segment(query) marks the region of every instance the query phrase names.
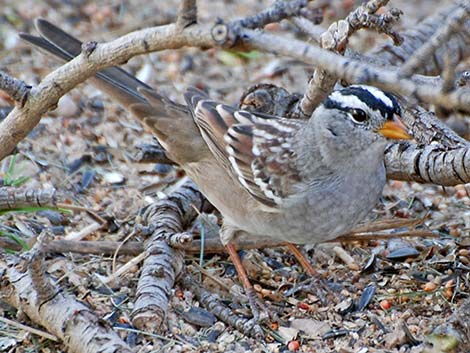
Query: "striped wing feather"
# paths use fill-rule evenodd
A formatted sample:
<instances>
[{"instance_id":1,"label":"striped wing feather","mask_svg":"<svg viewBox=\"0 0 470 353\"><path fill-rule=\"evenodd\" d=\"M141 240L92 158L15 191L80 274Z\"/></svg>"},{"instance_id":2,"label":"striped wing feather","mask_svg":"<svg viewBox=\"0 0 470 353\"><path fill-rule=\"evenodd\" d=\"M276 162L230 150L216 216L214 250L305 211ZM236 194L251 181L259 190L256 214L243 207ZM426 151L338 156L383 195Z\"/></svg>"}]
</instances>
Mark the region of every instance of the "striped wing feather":
<instances>
[{"instance_id":1,"label":"striped wing feather","mask_svg":"<svg viewBox=\"0 0 470 353\"><path fill-rule=\"evenodd\" d=\"M227 167L228 172L256 199L267 206L274 207L282 203L282 199L288 196L292 190L292 185L301 180L295 164L293 152L290 147L292 139L296 132L304 126L302 121L281 118L267 115L255 114L209 100L204 93L196 89L191 89L186 93L185 98L193 113L193 117L204 139L217 160Z\"/></svg>"}]
</instances>

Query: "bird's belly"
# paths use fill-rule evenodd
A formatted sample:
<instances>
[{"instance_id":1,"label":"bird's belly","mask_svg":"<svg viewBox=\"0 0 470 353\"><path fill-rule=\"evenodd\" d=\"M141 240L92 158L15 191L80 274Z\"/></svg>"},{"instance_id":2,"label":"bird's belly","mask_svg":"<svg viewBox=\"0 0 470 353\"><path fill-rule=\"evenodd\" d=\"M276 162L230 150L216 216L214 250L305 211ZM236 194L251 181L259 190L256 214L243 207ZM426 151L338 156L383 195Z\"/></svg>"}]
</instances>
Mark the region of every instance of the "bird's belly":
<instances>
[{"instance_id":1,"label":"bird's belly","mask_svg":"<svg viewBox=\"0 0 470 353\"><path fill-rule=\"evenodd\" d=\"M385 183L385 171L373 175L363 176L355 180L346 179L332 187L321 187L305 193L290 202L285 213L282 209L276 212L267 208L265 212L259 208L260 204L238 185L225 173L216 173L212 170L205 175L212 180L206 180L202 184L200 179L205 173L188 173L198 185L210 185L210 187L200 189L213 205L220 211L223 216L225 224L253 236L267 237L298 244L306 244L322 242L333 239L352 230L370 212L377 202ZM215 183L223 187L214 190ZM380 182L369 182L369 178L375 181L380 180Z\"/></svg>"},{"instance_id":2,"label":"bird's belly","mask_svg":"<svg viewBox=\"0 0 470 353\"><path fill-rule=\"evenodd\" d=\"M385 183L385 173L380 172L369 176L374 182L367 182L369 178L347 179L335 185L333 189L326 188L318 188L305 194L302 198L289 205L290 212L284 213L284 216L272 221L272 236L277 238L286 239L290 242L300 244L305 244L321 242L331 240L350 231L369 214L378 201Z\"/></svg>"},{"instance_id":3,"label":"bird's belly","mask_svg":"<svg viewBox=\"0 0 470 353\"><path fill-rule=\"evenodd\" d=\"M329 184L327 186L311 188L286 206L286 212L272 213L266 213L261 217L264 229L258 229L255 233L298 244L311 244L331 240L350 231L367 216L376 204L382 192L385 182L385 169L380 169L373 173L355 178L348 176L333 185ZM267 227L270 227L266 235Z\"/></svg>"},{"instance_id":4,"label":"bird's belly","mask_svg":"<svg viewBox=\"0 0 470 353\"><path fill-rule=\"evenodd\" d=\"M268 231L268 234L263 234L274 238L298 244L308 244L322 242L333 239L352 230L372 209L378 200L380 193L375 192L373 198L370 193L366 198L353 200L341 197L334 198L327 196L322 199L316 198L316 207L307 206L305 203L297 206L295 211L291 210L288 214L265 214L264 230L259 229L259 234ZM267 224L270 229L265 229Z\"/></svg>"}]
</instances>

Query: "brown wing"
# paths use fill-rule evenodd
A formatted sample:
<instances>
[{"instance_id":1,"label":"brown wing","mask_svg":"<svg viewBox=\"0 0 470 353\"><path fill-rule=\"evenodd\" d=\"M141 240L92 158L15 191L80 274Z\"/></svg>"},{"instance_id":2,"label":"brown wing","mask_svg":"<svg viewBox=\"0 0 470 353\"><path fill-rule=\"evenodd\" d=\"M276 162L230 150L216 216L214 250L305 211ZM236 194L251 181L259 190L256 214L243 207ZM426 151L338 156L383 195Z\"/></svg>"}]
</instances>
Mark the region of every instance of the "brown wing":
<instances>
[{"instance_id":1,"label":"brown wing","mask_svg":"<svg viewBox=\"0 0 470 353\"><path fill-rule=\"evenodd\" d=\"M274 207L281 204L283 199L291 193L293 185L300 180L298 175L291 146L292 139L298 130L304 126L304 122L267 115L255 114L209 100L203 92L191 88L185 95L186 100L193 113L193 117L204 139L217 160L225 166L230 174L255 198L267 206Z\"/></svg>"}]
</instances>

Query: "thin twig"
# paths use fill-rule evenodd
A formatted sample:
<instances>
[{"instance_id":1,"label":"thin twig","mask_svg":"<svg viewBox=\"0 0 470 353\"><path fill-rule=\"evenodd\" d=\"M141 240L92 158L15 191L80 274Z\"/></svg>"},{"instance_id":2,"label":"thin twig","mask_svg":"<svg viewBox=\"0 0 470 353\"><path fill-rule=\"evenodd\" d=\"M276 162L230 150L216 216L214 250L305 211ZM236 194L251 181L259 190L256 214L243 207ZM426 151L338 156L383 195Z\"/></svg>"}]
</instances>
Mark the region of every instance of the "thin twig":
<instances>
[{"instance_id":1,"label":"thin twig","mask_svg":"<svg viewBox=\"0 0 470 353\"><path fill-rule=\"evenodd\" d=\"M52 252L63 253L70 252L75 253L112 255L116 250L120 246L121 242L104 241L79 241L55 240L45 245L45 251ZM436 238L440 236L432 231L424 230L412 230L394 233L366 233L346 235L336 238L330 242L351 242L360 241L383 240L406 237L425 237ZM284 247L285 241L278 241L267 238L240 238L236 244L237 249L242 250ZM129 242L121 246L119 253L123 255L137 255L145 250L142 242ZM219 238L206 238L205 243L204 252L209 254L226 252ZM199 254L201 245L200 240L194 240L188 247L184 248L185 252L189 254ZM11 249L20 250L19 245L10 240L0 238L0 246Z\"/></svg>"},{"instance_id":2,"label":"thin twig","mask_svg":"<svg viewBox=\"0 0 470 353\"><path fill-rule=\"evenodd\" d=\"M31 327L6 318L4 317L0 317L0 322L2 322L6 324L14 327L28 332L41 337L42 337L56 342L60 340L55 336L48 333L44 331L36 329Z\"/></svg>"},{"instance_id":3,"label":"thin twig","mask_svg":"<svg viewBox=\"0 0 470 353\"><path fill-rule=\"evenodd\" d=\"M333 23L320 37L320 44L322 48L342 54L344 54L349 37L355 32L362 28L372 28L379 32L387 34L394 38L394 41L399 42L399 36L391 28L391 24L397 21L402 12L393 9L387 14L376 16L374 14L379 8L386 5L389 0L370 0L364 5L360 6L349 14L345 19ZM296 106L293 116L304 119L309 117L313 111L333 89L338 77L322 67L315 69L314 73L309 81L306 92ZM306 25L305 21L295 20L297 24L313 32L314 28Z\"/></svg>"},{"instance_id":4,"label":"thin twig","mask_svg":"<svg viewBox=\"0 0 470 353\"><path fill-rule=\"evenodd\" d=\"M127 262L123 265L117 270L113 270L113 273L101 281L105 284L108 284L114 281L121 276L126 273L132 268L140 263L144 260L146 256L146 252L143 252L138 255Z\"/></svg>"},{"instance_id":5,"label":"thin twig","mask_svg":"<svg viewBox=\"0 0 470 353\"><path fill-rule=\"evenodd\" d=\"M102 228L105 225L99 223L93 222L79 231L70 233L66 236L65 237L66 240L73 241L78 241L82 239L96 231Z\"/></svg>"},{"instance_id":6,"label":"thin twig","mask_svg":"<svg viewBox=\"0 0 470 353\"><path fill-rule=\"evenodd\" d=\"M283 19L295 16L302 16L306 14L305 8L308 4L308 0L293 0L289 1L281 0L276 0L272 6L261 12L255 15L247 17L238 21L238 25L239 25L245 28L255 29L256 28L263 28L267 24L280 21Z\"/></svg>"}]
</instances>

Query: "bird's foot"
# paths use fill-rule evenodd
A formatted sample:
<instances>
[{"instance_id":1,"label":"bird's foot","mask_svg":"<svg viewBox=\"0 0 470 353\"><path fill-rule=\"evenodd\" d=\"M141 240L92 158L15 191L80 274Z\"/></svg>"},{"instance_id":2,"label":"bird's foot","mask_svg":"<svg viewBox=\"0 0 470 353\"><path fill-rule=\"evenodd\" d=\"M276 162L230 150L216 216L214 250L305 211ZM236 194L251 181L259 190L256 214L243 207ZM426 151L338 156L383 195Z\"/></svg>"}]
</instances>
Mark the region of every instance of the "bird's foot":
<instances>
[{"instance_id":1,"label":"bird's foot","mask_svg":"<svg viewBox=\"0 0 470 353\"><path fill-rule=\"evenodd\" d=\"M253 316L253 320L261 325L270 321L280 321L275 311L271 310L266 304L263 299L259 298L257 293L252 287L245 290L247 295L251 311Z\"/></svg>"}]
</instances>

